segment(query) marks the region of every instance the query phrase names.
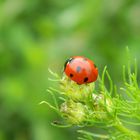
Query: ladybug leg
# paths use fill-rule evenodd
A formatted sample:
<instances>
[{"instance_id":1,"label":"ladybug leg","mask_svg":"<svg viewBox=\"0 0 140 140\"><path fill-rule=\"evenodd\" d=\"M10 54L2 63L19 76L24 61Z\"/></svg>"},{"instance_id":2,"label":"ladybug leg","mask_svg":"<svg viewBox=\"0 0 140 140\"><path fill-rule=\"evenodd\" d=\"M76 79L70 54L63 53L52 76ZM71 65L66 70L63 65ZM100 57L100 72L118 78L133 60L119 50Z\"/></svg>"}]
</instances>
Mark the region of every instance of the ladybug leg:
<instances>
[{"instance_id":1,"label":"ladybug leg","mask_svg":"<svg viewBox=\"0 0 140 140\"><path fill-rule=\"evenodd\" d=\"M78 83L76 83L79 85L82 85Z\"/></svg>"}]
</instances>

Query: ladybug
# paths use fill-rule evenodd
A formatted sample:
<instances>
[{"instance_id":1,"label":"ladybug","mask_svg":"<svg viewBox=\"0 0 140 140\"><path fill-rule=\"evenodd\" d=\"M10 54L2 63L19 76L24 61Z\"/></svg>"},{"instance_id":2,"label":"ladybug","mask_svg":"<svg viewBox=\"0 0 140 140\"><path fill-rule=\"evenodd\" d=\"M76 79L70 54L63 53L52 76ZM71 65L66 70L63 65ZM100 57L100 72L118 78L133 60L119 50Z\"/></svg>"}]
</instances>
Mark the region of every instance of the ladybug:
<instances>
[{"instance_id":1,"label":"ladybug","mask_svg":"<svg viewBox=\"0 0 140 140\"><path fill-rule=\"evenodd\" d=\"M67 60L66 61L64 67L64 71L67 76L72 80L76 82L76 83L80 85L83 84L90 83L96 81L98 76L98 69L92 60L89 59L85 57L81 56L76 56L72 57Z\"/></svg>"}]
</instances>

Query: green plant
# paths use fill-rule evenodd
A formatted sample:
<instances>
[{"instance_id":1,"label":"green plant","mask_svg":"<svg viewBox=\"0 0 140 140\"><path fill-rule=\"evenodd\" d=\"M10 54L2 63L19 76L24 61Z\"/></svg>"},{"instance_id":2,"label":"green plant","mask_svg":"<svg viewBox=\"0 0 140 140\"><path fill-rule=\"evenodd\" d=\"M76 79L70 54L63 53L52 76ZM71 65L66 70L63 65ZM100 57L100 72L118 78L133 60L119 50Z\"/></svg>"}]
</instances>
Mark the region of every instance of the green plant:
<instances>
[{"instance_id":1,"label":"green plant","mask_svg":"<svg viewBox=\"0 0 140 140\"><path fill-rule=\"evenodd\" d=\"M40 104L44 103L54 110L63 118L63 122L53 122L52 124L59 127L69 127L75 125L82 129L77 131L83 136L77 138L80 140L106 139L115 140L140 140L140 133L132 129L131 126L140 126L140 90L138 86L137 79L137 65L135 60L134 73L132 72L130 67L130 63L128 64L127 75L126 74L126 66L123 67L123 75L124 87L120 88L123 92L117 90L117 87L113 83L109 74L106 66L104 69L101 77L99 77L97 82L95 83L79 85L72 81L65 75L61 78L58 74L54 73L50 70L49 71L56 79L49 79L52 81L58 82L60 85L59 89L55 89L51 87L47 90L53 97L54 105L51 105L49 102L43 101ZM93 127L98 129L100 131L96 132L89 132L86 130L84 130L84 127ZM106 80L110 82L109 83L110 87L108 90L106 87ZM56 98L55 93L59 93L60 97ZM58 99L62 101L61 105L58 105ZM100 133L100 135L98 132L102 132Z\"/></svg>"}]
</instances>

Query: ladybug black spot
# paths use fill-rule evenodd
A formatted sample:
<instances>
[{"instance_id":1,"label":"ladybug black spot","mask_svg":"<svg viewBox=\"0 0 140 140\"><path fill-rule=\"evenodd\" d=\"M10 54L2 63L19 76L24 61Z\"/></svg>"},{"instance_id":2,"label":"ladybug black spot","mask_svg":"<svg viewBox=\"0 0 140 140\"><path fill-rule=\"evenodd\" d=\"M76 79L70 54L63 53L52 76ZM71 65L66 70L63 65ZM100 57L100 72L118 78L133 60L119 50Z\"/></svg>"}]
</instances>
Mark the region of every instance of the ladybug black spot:
<instances>
[{"instance_id":1,"label":"ladybug black spot","mask_svg":"<svg viewBox=\"0 0 140 140\"><path fill-rule=\"evenodd\" d=\"M73 74L70 74L70 77L73 77Z\"/></svg>"},{"instance_id":2,"label":"ladybug black spot","mask_svg":"<svg viewBox=\"0 0 140 140\"><path fill-rule=\"evenodd\" d=\"M76 69L76 72L80 72L81 71L81 67L79 65Z\"/></svg>"},{"instance_id":3,"label":"ladybug black spot","mask_svg":"<svg viewBox=\"0 0 140 140\"><path fill-rule=\"evenodd\" d=\"M84 80L84 82L87 82L88 81L88 77L85 77Z\"/></svg>"}]
</instances>

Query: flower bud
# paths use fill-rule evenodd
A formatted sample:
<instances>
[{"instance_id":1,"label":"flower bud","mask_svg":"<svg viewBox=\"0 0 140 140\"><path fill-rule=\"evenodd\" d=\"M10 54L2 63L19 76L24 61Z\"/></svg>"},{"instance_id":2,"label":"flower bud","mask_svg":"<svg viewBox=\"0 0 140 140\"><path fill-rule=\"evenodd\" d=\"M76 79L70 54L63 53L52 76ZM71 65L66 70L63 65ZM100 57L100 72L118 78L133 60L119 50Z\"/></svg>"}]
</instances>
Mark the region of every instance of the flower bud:
<instances>
[{"instance_id":1,"label":"flower bud","mask_svg":"<svg viewBox=\"0 0 140 140\"><path fill-rule=\"evenodd\" d=\"M87 115L88 115L87 113L88 111L86 106L80 103L77 103L71 100L70 100L66 102L65 102L61 105L60 112L61 112L63 117L66 118L69 123L74 124L79 124L86 120Z\"/></svg>"},{"instance_id":2,"label":"flower bud","mask_svg":"<svg viewBox=\"0 0 140 140\"><path fill-rule=\"evenodd\" d=\"M94 104L93 102L93 107L95 111L94 117L98 119L107 119L108 118L108 114L113 112L112 105L113 105L110 99L101 94L99 94L99 95L93 94L92 98L93 97Z\"/></svg>"},{"instance_id":3,"label":"flower bud","mask_svg":"<svg viewBox=\"0 0 140 140\"><path fill-rule=\"evenodd\" d=\"M75 101L86 102L91 96L92 98L92 93L95 87L95 84L94 83L79 85L75 82L71 80L66 76L64 75L60 83L61 85L60 87L64 95L65 95L71 99Z\"/></svg>"}]
</instances>

